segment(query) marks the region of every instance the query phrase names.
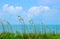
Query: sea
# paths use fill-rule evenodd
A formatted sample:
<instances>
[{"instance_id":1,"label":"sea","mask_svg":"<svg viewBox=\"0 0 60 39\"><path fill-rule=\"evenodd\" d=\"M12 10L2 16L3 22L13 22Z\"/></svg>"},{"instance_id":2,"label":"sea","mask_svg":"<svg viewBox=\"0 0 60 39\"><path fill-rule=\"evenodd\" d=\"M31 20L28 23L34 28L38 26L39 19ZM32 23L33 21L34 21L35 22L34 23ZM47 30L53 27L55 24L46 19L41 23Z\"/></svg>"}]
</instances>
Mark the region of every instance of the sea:
<instances>
[{"instance_id":1,"label":"sea","mask_svg":"<svg viewBox=\"0 0 60 39\"><path fill-rule=\"evenodd\" d=\"M0 33L2 33L5 29L6 32L10 32L17 33L15 32L24 33L22 32L29 33L36 33L34 32L39 33L43 33L41 32L46 33L44 32L49 33L60 33L60 25L10 25L12 26L5 25L1 26L3 25L0 25ZM4 30L3 28L4 26Z\"/></svg>"}]
</instances>

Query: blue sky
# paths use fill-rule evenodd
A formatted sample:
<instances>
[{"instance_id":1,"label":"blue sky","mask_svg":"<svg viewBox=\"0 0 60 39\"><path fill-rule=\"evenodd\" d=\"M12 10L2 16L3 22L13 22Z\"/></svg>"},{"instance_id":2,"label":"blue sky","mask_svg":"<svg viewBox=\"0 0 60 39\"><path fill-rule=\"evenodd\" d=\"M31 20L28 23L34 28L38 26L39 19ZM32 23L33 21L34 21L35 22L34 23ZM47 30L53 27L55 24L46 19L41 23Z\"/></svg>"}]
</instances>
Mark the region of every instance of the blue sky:
<instances>
[{"instance_id":1,"label":"blue sky","mask_svg":"<svg viewBox=\"0 0 60 39\"><path fill-rule=\"evenodd\" d=\"M12 24L19 24L18 17L19 16L21 16L24 20L26 24L29 24L29 20L32 19L33 20L35 24L40 24L38 23L42 20L44 23L45 24L60 24L60 0L0 0L0 19L3 20L7 20Z\"/></svg>"}]
</instances>

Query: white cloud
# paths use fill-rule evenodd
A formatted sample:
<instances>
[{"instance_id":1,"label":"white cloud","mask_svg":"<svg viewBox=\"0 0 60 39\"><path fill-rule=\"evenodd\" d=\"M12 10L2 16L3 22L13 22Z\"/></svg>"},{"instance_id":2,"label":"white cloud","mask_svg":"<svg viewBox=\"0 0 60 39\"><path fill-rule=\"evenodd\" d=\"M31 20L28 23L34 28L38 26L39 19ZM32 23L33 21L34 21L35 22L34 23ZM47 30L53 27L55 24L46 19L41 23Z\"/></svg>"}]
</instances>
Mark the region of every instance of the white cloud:
<instances>
[{"instance_id":1,"label":"white cloud","mask_svg":"<svg viewBox=\"0 0 60 39\"><path fill-rule=\"evenodd\" d=\"M14 5L10 6L8 4L4 4L6 5L3 5L3 11L6 11L10 13L19 12L20 12L24 9L20 6L12 6Z\"/></svg>"},{"instance_id":2,"label":"white cloud","mask_svg":"<svg viewBox=\"0 0 60 39\"><path fill-rule=\"evenodd\" d=\"M7 15L9 14L10 16L11 14L9 14L9 13L13 13L14 16L22 15L21 16L28 18L28 19L32 19L32 18L40 15L43 14L44 16L48 16L49 15L49 13L51 10L50 7L47 6L34 6L28 9L27 12L26 11L23 11L23 7L20 6L13 6L13 5L11 6L8 5L8 4L6 4L3 6L3 10L9 12L8 14L6 13ZM22 12L21 14L20 12ZM16 13L16 14L15 14Z\"/></svg>"},{"instance_id":3,"label":"white cloud","mask_svg":"<svg viewBox=\"0 0 60 39\"><path fill-rule=\"evenodd\" d=\"M7 11L13 13L11 12L15 12L15 10L14 6L9 6L7 10Z\"/></svg>"},{"instance_id":4,"label":"white cloud","mask_svg":"<svg viewBox=\"0 0 60 39\"><path fill-rule=\"evenodd\" d=\"M0 11L0 19L3 15Z\"/></svg>"},{"instance_id":5,"label":"white cloud","mask_svg":"<svg viewBox=\"0 0 60 39\"><path fill-rule=\"evenodd\" d=\"M51 9L47 6L36 6L32 7L28 10L27 15L27 17L31 19L32 17L39 16L39 14L40 14L44 11L49 11Z\"/></svg>"},{"instance_id":6,"label":"white cloud","mask_svg":"<svg viewBox=\"0 0 60 39\"><path fill-rule=\"evenodd\" d=\"M16 8L16 11L22 11L22 7L18 6L14 7Z\"/></svg>"},{"instance_id":7,"label":"white cloud","mask_svg":"<svg viewBox=\"0 0 60 39\"><path fill-rule=\"evenodd\" d=\"M6 11L8 8L8 4L4 4L6 5L3 5L3 11Z\"/></svg>"},{"instance_id":8,"label":"white cloud","mask_svg":"<svg viewBox=\"0 0 60 39\"><path fill-rule=\"evenodd\" d=\"M34 6L30 8L29 8L27 12L24 13L28 18L31 18L39 15L41 12L50 10L51 9L47 6ZM8 6L10 5L7 4L3 5L3 11L10 12L8 13L13 13L15 16L15 12L17 16L18 15L20 14L17 12L24 12L22 7L20 6L12 6L14 5ZM27 14L25 14L25 13L26 13Z\"/></svg>"}]
</instances>

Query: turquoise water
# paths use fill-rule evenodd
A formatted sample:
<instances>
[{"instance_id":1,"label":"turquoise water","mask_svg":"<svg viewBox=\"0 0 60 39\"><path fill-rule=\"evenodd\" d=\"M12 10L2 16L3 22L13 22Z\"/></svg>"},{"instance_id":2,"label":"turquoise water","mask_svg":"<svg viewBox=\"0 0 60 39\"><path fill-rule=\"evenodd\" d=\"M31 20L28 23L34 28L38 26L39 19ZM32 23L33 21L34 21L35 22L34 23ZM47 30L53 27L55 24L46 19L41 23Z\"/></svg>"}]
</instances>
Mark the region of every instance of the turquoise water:
<instances>
[{"instance_id":1,"label":"turquoise water","mask_svg":"<svg viewBox=\"0 0 60 39\"><path fill-rule=\"evenodd\" d=\"M48 32L52 32L50 33L55 32L60 33L60 25L34 25L36 26L27 25L23 26L25 25L12 25L7 27L7 25L4 25L6 31L12 32L13 31L14 32L19 31L21 34L24 30L24 26L25 27L25 31L26 33L35 32L36 31L38 33L43 31L44 33L44 31ZM0 24L0 32L3 32L2 26Z\"/></svg>"}]
</instances>

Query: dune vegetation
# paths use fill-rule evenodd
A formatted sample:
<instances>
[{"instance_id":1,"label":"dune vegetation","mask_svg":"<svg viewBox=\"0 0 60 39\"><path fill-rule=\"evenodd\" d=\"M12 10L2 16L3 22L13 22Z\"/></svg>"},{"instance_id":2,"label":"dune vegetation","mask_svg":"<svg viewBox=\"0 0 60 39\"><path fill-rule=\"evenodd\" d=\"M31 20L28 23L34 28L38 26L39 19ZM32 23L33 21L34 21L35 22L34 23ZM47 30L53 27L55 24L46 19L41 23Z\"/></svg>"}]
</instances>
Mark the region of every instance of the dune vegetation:
<instances>
[{"instance_id":1,"label":"dune vegetation","mask_svg":"<svg viewBox=\"0 0 60 39\"><path fill-rule=\"evenodd\" d=\"M19 21L23 26L23 32L21 34L19 31L18 32L16 28L15 30L17 31L14 33L11 25L10 22L6 21L7 25L7 27L8 31L7 32L2 21L0 21L0 25L1 25L3 30L0 34L0 39L60 39L60 34L56 32L58 31L56 30L55 32L51 33L50 32L51 31L48 26L45 27L49 29L49 32L44 31L46 30L44 29L43 28L44 23L42 22L40 22L40 24L42 27L42 31L38 33L36 29L35 25L32 19L29 21L30 25L34 27L34 31L29 33L26 33L26 30L25 25L26 27L24 20L21 16L18 16L19 20ZM9 27L11 31L10 33L9 31ZM16 25L16 27L17 27L17 26ZM31 29L31 28L30 27L30 29Z\"/></svg>"}]
</instances>

